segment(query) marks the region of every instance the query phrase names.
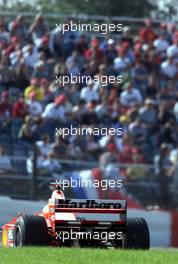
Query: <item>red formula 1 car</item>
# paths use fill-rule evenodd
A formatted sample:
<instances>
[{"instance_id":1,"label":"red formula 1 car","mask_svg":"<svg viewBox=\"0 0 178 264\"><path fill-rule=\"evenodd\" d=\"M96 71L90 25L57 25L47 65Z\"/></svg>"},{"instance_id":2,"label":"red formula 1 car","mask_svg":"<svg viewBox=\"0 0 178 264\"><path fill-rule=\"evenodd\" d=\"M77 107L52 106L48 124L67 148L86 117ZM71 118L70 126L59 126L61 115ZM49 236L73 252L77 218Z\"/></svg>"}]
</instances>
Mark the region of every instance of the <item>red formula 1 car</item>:
<instances>
[{"instance_id":1,"label":"red formula 1 car","mask_svg":"<svg viewBox=\"0 0 178 264\"><path fill-rule=\"evenodd\" d=\"M2 227L2 245L8 247L35 246L72 246L79 245L77 246L102 247L107 246L140 249L149 249L150 245L150 239L148 227L144 219L140 218L135 218L127 219L126 212L127 214L127 204L125 200L95 200L65 199L62 190L56 189L53 193L51 198L48 203L43 209L42 212L33 215L21 214L16 217Z\"/></svg>"}]
</instances>

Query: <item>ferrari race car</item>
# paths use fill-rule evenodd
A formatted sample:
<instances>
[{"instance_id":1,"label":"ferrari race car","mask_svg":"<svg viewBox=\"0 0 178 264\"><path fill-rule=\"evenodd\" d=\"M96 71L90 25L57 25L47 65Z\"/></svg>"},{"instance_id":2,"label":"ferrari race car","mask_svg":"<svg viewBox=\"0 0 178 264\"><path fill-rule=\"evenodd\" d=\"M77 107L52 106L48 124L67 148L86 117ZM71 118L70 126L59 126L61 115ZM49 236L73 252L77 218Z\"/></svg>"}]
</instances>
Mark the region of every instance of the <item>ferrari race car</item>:
<instances>
[{"instance_id":1,"label":"ferrari race car","mask_svg":"<svg viewBox=\"0 0 178 264\"><path fill-rule=\"evenodd\" d=\"M125 200L94 200L72 199L65 199L63 191L55 189L47 205L43 209L41 213L37 213L33 215L23 214L19 214L9 222L2 226L2 246L11 247L34 246L70 246L93 247L109 247L107 246L135 249L149 249L150 245L150 239L148 227L146 221L141 218L133 218L127 219L127 204Z\"/></svg>"}]
</instances>

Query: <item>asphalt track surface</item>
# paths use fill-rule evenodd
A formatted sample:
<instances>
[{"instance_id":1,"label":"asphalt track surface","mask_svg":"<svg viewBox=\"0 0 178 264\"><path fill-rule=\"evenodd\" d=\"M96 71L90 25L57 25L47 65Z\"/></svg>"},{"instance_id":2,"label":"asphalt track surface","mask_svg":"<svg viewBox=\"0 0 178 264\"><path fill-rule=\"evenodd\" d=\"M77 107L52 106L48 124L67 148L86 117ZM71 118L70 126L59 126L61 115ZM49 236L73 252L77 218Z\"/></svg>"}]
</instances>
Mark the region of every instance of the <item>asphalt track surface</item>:
<instances>
[{"instance_id":1,"label":"asphalt track surface","mask_svg":"<svg viewBox=\"0 0 178 264\"><path fill-rule=\"evenodd\" d=\"M18 200L12 199L8 197L6 197L0 196L0 226L1 226L6 223L19 213L21 213L23 212L27 214L32 214L36 212L39 212L47 202L48 201L34 201Z\"/></svg>"}]
</instances>

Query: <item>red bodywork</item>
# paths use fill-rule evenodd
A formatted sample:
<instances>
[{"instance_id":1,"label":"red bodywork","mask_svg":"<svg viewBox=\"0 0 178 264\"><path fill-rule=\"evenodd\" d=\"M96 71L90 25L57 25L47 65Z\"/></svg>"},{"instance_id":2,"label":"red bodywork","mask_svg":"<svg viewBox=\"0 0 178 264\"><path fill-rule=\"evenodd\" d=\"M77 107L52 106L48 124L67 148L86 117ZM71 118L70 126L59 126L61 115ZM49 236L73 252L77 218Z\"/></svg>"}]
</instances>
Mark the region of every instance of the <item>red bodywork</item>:
<instances>
[{"instance_id":1,"label":"red bodywork","mask_svg":"<svg viewBox=\"0 0 178 264\"><path fill-rule=\"evenodd\" d=\"M61 228L84 228L90 227L93 228L101 226L116 225L122 227L124 227L126 223L126 201L108 200L64 200L64 197L58 195L57 199L50 199L47 205L43 209L41 213L37 213L34 215L39 215L44 217L46 221L48 229L49 237L49 245L53 245L56 246L61 244L57 239L58 231ZM13 233L17 218L21 215L18 215L9 222L2 227L2 246L9 247L13 247ZM120 205L119 208L115 208L115 205ZM58 202L58 206L56 205L56 201ZM106 208L107 206L112 208Z\"/></svg>"}]
</instances>

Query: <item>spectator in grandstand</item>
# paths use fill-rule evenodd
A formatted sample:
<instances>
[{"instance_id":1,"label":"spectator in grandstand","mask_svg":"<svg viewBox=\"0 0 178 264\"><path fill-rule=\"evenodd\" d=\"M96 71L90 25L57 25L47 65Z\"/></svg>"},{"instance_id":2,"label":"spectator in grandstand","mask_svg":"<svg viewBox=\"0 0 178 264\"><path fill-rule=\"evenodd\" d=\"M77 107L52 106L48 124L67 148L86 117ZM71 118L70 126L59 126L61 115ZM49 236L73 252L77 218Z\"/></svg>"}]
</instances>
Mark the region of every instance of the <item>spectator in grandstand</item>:
<instances>
[{"instance_id":1,"label":"spectator in grandstand","mask_svg":"<svg viewBox=\"0 0 178 264\"><path fill-rule=\"evenodd\" d=\"M21 92L23 92L26 87L29 86L30 82L31 70L25 65L24 60L25 59L21 59L19 63L15 68L14 70L15 72L16 79L14 83L15 87L18 87L18 90Z\"/></svg>"},{"instance_id":2,"label":"spectator in grandstand","mask_svg":"<svg viewBox=\"0 0 178 264\"><path fill-rule=\"evenodd\" d=\"M93 82L94 81L90 80L87 82L87 86L86 86L81 89L80 98L85 100L86 103L89 103L93 101L93 100L97 100L95 101L99 100L99 96L97 91L93 89Z\"/></svg>"},{"instance_id":3,"label":"spectator in grandstand","mask_svg":"<svg viewBox=\"0 0 178 264\"><path fill-rule=\"evenodd\" d=\"M25 141L25 142L34 143L36 141L37 137L37 126L34 121L32 117L28 115L28 116L25 117L25 121L23 125L22 125L20 130L19 133L19 139Z\"/></svg>"},{"instance_id":4,"label":"spectator in grandstand","mask_svg":"<svg viewBox=\"0 0 178 264\"><path fill-rule=\"evenodd\" d=\"M131 45L129 46L133 46L133 41L132 34L131 30L132 31L131 27L125 26L123 26L123 29L121 37L122 44L123 42L127 42Z\"/></svg>"},{"instance_id":5,"label":"spectator in grandstand","mask_svg":"<svg viewBox=\"0 0 178 264\"><path fill-rule=\"evenodd\" d=\"M107 83L106 85L105 81L102 82L102 77L104 76L108 76L107 69L107 65L105 64L100 64L98 67L98 71L96 75L94 76L98 78L98 82L94 83L93 86L93 90L97 91L98 93L100 92L100 97L102 94L102 92L99 91L102 90L103 86L102 86L103 84L106 88Z\"/></svg>"},{"instance_id":6,"label":"spectator in grandstand","mask_svg":"<svg viewBox=\"0 0 178 264\"><path fill-rule=\"evenodd\" d=\"M21 49L19 48L13 52L11 52L11 54L9 56L11 64L11 65L14 69L16 67L20 64L20 60L21 62L23 58L23 54Z\"/></svg>"},{"instance_id":7,"label":"spectator in grandstand","mask_svg":"<svg viewBox=\"0 0 178 264\"><path fill-rule=\"evenodd\" d=\"M31 68L32 70L38 61L38 54L37 49L34 45L33 47L33 44L30 44L26 46L23 49L24 59L25 65Z\"/></svg>"},{"instance_id":8,"label":"spectator in grandstand","mask_svg":"<svg viewBox=\"0 0 178 264\"><path fill-rule=\"evenodd\" d=\"M178 70L177 72L177 68L174 62L174 57L171 55L173 54L167 56L167 60L163 61L161 64L161 70L163 74L163 76L164 76L169 79L174 79L176 77Z\"/></svg>"},{"instance_id":9,"label":"spectator in grandstand","mask_svg":"<svg viewBox=\"0 0 178 264\"><path fill-rule=\"evenodd\" d=\"M40 41L38 45L38 52L43 52L45 56L46 59L48 59L52 58L52 54L49 46L49 37L45 36L40 40Z\"/></svg>"},{"instance_id":10,"label":"spectator in grandstand","mask_svg":"<svg viewBox=\"0 0 178 264\"><path fill-rule=\"evenodd\" d=\"M156 125L157 121L157 112L155 106L155 102L151 99L147 98L145 101L145 102L144 106L139 109L139 115L141 122L143 122L145 124L149 125L150 127Z\"/></svg>"},{"instance_id":11,"label":"spectator in grandstand","mask_svg":"<svg viewBox=\"0 0 178 264\"><path fill-rule=\"evenodd\" d=\"M118 74L119 74L130 69L132 61L131 60L128 56L127 51L127 47L123 46L119 46L117 49L118 55L114 60L114 67Z\"/></svg>"},{"instance_id":12,"label":"spectator in grandstand","mask_svg":"<svg viewBox=\"0 0 178 264\"><path fill-rule=\"evenodd\" d=\"M132 163L133 161L133 166L131 165L127 167L126 168L126 175L128 180L131 181L135 181L146 180L149 175L149 168L146 166L142 166L141 162L143 161L140 159L140 155L136 149L134 153L133 151L133 158Z\"/></svg>"},{"instance_id":13,"label":"spectator in grandstand","mask_svg":"<svg viewBox=\"0 0 178 264\"><path fill-rule=\"evenodd\" d=\"M166 22L161 22L160 25L158 33L160 35L164 35L165 39L167 40L169 44L172 42L172 33L169 31L171 31L170 24L164 23Z\"/></svg>"},{"instance_id":14,"label":"spectator in grandstand","mask_svg":"<svg viewBox=\"0 0 178 264\"><path fill-rule=\"evenodd\" d=\"M41 169L45 171L44 172L47 174L48 173L55 173L59 172L57 173L61 172L62 167L58 159L54 157L52 153L49 153L46 158L46 159L43 160Z\"/></svg>"},{"instance_id":15,"label":"spectator in grandstand","mask_svg":"<svg viewBox=\"0 0 178 264\"><path fill-rule=\"evenodd\" d=\"M155 48L156 53L160 55L162 59L163 58L166 56L166 52L170 44L169 43L167 39L167 35L166 37L165 32L163 32L159 34L158 38L155 39L153 43L153 44Z\"/></svg>"},{"instance_id":16,"label":"spectator in grandstand","mask_svg":"<svg viewBox=\"0 0 178 264\"><path fill-rule=\"evenodd\" d=\"M97 38L93 38L90 43L90 47L86 50L85 54L85 58L88 60L97 60L99 64L100 63L101 63L103 59L103 52L100 48L99 46L100 44L99 40Z\"/></svg>"},{"instance_id":17,"label":"spectator in grandstand","mask_svg":"<svg viewBox=\"0 0 178 264\"><path fill-rule=\"evenodd\" d=\"M48 134L44 134L43 136L42 134L41 140L36 142L36 144L38 148L40 151L40 155L44 156L42 157L46 157L50 154L48 153L51 153L53 148L53 144L50 142L50 138Z\"/></svg>"},{"instance_id":18,"label":"spectator in grandstand","mask_svg":"<svg viewBox=\"0 0 178 264\"><path fill-rule=\"evenodd\" d=\"M9 172L13 173L12 172L12 166L11 161L9 156L5 154L5 150L2 145L1 147L0 145L0 173L1 175Z\"/></svg>"},{"instance_id":19,"label":"spectator in grandstand","mask_svg":"<svg viewBox=\"0 0 178 264\"><path fill-rule=\"evenodd\" d=\"M32 34L33 39L37 41L43 37L44 36L48 34L49 32L48 26L46 22L41 14L38 14L35 18L29 30L29 34Z\"/></svg>"},{"instance_id":20,"label":"spectator in grandstand","mask_svg":"<svg viewBox=\"0 0 178 264\"><path fill-rule=\"evenodd\" d=\"M27 100L28 113L33 117L40 117L42 113L43 110L42 105L39 101L36 100L36 95L35 91L31 91L29 95L29 100Z\"/></svg>"},{"instance_id":21,"label":"spectator in grandstand","mask_svg":"<svg viewBox=\"0 0 178 264\"><path fill-rule=\"evenodd\" d=\"M32 78L30 81L30 86L26 87L25 92L24 90L24 95L26 100L30 99L30 94L31 92L35 92L35 97L37 101L42 101L44 97L43 94L43 93L39 86L39 80L36 78Z\"/></svg>"},{"instance_id":22,"label":"spectator in grandstand","mask_svg":"<svg viewBox=\"0 0 178 264\"><path fill-rule=\"evenodd\" d=\"M100 152L100 148L98 142L96 142L95 137L92 135L87 135L86 138L86 150L85 150L87 155L89 155L88 161L89 160L94 161L96 160L98 155Z\"/></svg>"},{"instance_id":23,"label":"spectator in grandstand","mask_svg":"<svg viewBox=\"0 0 178 264\"><path fill-rule=\"evenodd\" d=\"M97 60L93 59L92 59L88 61L87 60L84 66L84 72L85 76L89 76L94 77L94 76L96 73L98 69L98 65Z\"/></svg>"},{"instance_id":24,"label":"spectator in grandstand","mask_svg":"<svg viewBox=\"0 0 178 264\"><path fill-rule=\"evenodd\" d=\"M55 139L55 143L53 144L53 148L51 153L52 153L51 155L56 159L66 159L69 157L67 156L68 150L68 142L66 142L66 139L62 136L57 136Z\"/></svg>"},{"instance_id":25,"label":"spectator in grandstand","mask_svg":"<svg viewBox=\"0 0 178 264\"><path fill-rule=\"evenodd\" d=\"M79 145L77 143L76 145L76 140L74 143L74 138L73 141L71 139L71 143L68 144L67 151L67 155L68 159L77 160L84 160L85 158L84 154L87 154L87 152L82 152L82 151ZM87 156L87 161L91 159L89 158L92 156ZM86 145L85 146L86 148ZM93 159L93 156L92 157Z\"/></svg>"},{"instance_id":26,"label":"spectator in grandstand","mask_svg":"<svg viewBox=\"0 0 178 264\"><path fill-rule=\"evenodd\" d=\"M54 94L50 91L49 87L50 83L48 79L47 78L44 78L40 79L40 88L42 92L42 93L44 96L42 102L41 102L43 106L45 106L49 103L54 101Z\"/></svg>"},{"instance_id":27,"label":"spectator in grandstand","mask_svg":"<svg viewBox=\"0 0 178 264\"><path fill-rule=\"evenodd\" d=\"M108 39L102 42L100 46L103 51L105 56L106 56L107 61L109 64L113 64L114 59L117 57L117 52L115 46L115 40L110 38L111 39Z\"/></svg>"},{"instance_id":28,"label":"spectator in grandstand","mask_svg":"<svg viewBox=\"0 0 178 264\"><path fill-rule=\"evenodd\" d=\"M86 36L87 35L81 34L78 39L77 39L75 44L75 48L79 53L81 56L84 56L85 53L88 48L88 42Z\"/></svg>"},{"instance_id":29,"label":"spectator in grandstand","mask_svg":"<svg viewBox=\"0 0 178 264\"><path fill-rule=\"evenodd\" d=\"M134 156L136 153L139 157L140 163L145 163L145 159L144 154L141 149L140 146L134 145L133 139L131 133L123 133L123 137L122 142L123 146L119 154L119 161L122 163L133 163Z\"/></svg>"},{"instance_id":30,"label":"spectator in grandstand","mask_svg":"<svg viewBox=\"0 0 178 264\"><path fill-rule=\"evenodd\" d=\"M9 66L9 60L8 56L4 53L5 54L1 54L0 67L0 89L6 89L10 88L11 84L12 86L15 80L15 71L11 68L13 67Z\"/></svg>"},{"instance_id":31,"label":"spectator in grandstand","mask_svg":"<svg viewBox=\"0 0 178 264\"><path fill-rule=\"evenodd\" d=\"M78 105L80 98L80 91L79 84L69 84L68 87L69 88L65 91L69 99L70 98L71 98L70 103L73 105L71 106L75 105Z\"/></svg>"},{"instance_id":32,"label":"spectator in grandstand","mask_svg":"<svg viewBox=\"0 0 178 264\"><path fill-rule=\"evenodd\" d=\"M128 82L125 83L123 87L125 91L121 92L120 97L120 101L123 106L130 107L134 106L138 104L139 105L142 101L143 100L141 94L138 89L134 88L133 87L132 83L128 81Z\"/></svg>"},{"instance_id":33,"label":"spectator in grandstand","mask_svg":"<svg viewBox=\"0 0 178 264\"><path fill-rule=\"evenodd\" d=\"M110 164L117 163L118 163L118 151L116 145L112 143L109 143L107 146L107 151L102 154L101 153L100 160L100 168L103 169Z\"/></svg>"},{"instance_id":34,"label":"spectator in grandstand","mask_svg":"<svg viewBox=\"0 0 178 264\"><path fill-rule=\"evenodd\" d=\"M28 113L28 108L23 95L20 95L18 100L14 103L12 112L13 116L13 117L20 118L24 118Z\"/></svg>"},{"instance_id":35,"label":"spectator in grandstand","mask_svg":"<svg viewBox=\"0 0 178 264\"><path fill-rule=\"evenodd\" d=\"M53 29L50 35L49 44L50 51L52 52L54 56L58 59L61 57L62 57L63 53L62 52L62 36L60 35L58 30L57 29L56 27L55 29Z\"/></svg>"},{"instance_id":36,"label":"spectator in grandstand","mask_svg":"<svg viewBox=\"0 0 178 264\"><path fill-rule=\"evenodd\" d=\"M86 141L86 137L83 136L82 138L79 134L80 133L76 133L76 135L71 135L68 139L68 144L69 142L68 148L68 152L70 157L77 160L78 159L87 160L88 158L88 157L86 154L85 156L87 143ZM85 127L87 126L83 126L81 127Z\"/></svg>"},{"instance_id":37,"label":"spectator in grandstand","mask_svg":"<svg viewBox=\"0 0 178 264\"><path fill-rule=\"evenodd\" d=\"M10 34L6 29L5 25L1 20L0 25L0 43L1 47L5 47L4 48L10 43Z\"/></svg>"},{"instance_id":38,"label":"spectator in grandstand","mask_svg":"<svg viewBox=\"0 0 178 264\"><path fill-rule=\"evenodd\" d=\"M82 115L82 120L81 118L82 124L89 125L96 125L98 124L98 120L96 112L95 113L96 102L94 99L91 103L87 103L86 106L87 112Z\"/></svg>"},{"instance_id":39,"label":"spectator in grandstand","mask_svg":"<svg viewBox=\"0 0 178 264\"><path fill-rule=\"evenodd\" d=\"M173 112L170 108L169 105L168 105L166 100L163 101L162 100L158 108L158 120L161 127L160 128L166 123L171 121L173 122L177 121L176 120L175 116Z\"/></svg>"},{"instance_id":40,"label":"spectator in grandstand","mask_svg":"<svg viewBox=\"0 0 178 264\"><path fill-rule=\"evenodd\" d=\"M15 36L22 40L23 44L24 43L27 41L28 35L28 30L26 25L25 24L25 20L23 16L22 15L18 15L16 19L11 23L9 25L9 29L11 36Z\"/></svg>"},{"instance_id":41,"label":"spectator in grandstand","mask_svg":"<svg viewBox=\"0 0 178 264\"><path fill-rule=\"evenodd\" d=\"M50 73L48 69L48 65L47 64L46 65L44 61L40 61L37 63L36 64L34 68L33 74L32 74L34 78L38 78L39 79L44 78L48 78L49 80L50 76Z\"/></svg>"},{"instance_id":42,"label":"spectator in grandstand","mask_svg":"<svg viewBox=\"0 0 178 264\"><path fill-rule=\"evenodd\" d=\"M1 94L0 110L0 116L3 117L10 117L12 114L12 105L9 100L9 93L7 91L3 91Z\"/></svg>"},{"instance_id":43,"label":"spectator in grandstand","mask_svg":"<svg viewBox=\"0 0 178 264\"><path fill-rule=\"evenodd\" d=\"M136 60L135 65L134 65L132 70L133 82L134 87L136 87L140 91L142 96L145 97L146 92L148 85L148 80L149 74L147 68L145 66L143 61L141 60Z\"/></svg>"},{"instance_id":44,"label":"spectator in grandstand","mask_svg":"<svg viewBox=\"0 0 178 264\"><path fill-rule=\"evenodd\" d=\"M45 107L43 114L42 112L42 117L44 118L58 120L58 121L60 120L64 122L67 112L66 105L65 107L66 99L67 99L65 95L62 94L62 95L57 96L54 101L54 102L47 104L46 109Z\"/></svg>"},{"instance_id":45,"label":"spectator in grandstand","mask_svg":"<svg viewBox=\"0 0 178 264\"><path fill-rule=\"evenodd\" d=\"M156 36L156 35L153 29L152 22L150 19L146 19L144 22L145 26L144 27L140 29L139 34L139 36L142 42L148 44L153 44L151 43L155 40Z\"/></svg>"},{"instance_id":46,"label":"spectator in grandstand","mask_svg":"<svg viewBox=\"0 0 178 264\"><path fill-rule=\"evenodd\" d=\"M170 149L169 145L168 145L164 143L163 142L160 148L160 152L155 158L155 163L157 167L157 171L158 175L159 185L160 199L159 204L161 208L167 208L169 204L169 190L170 178L173 174L173 169L175 168L171 165L173 165L170 159Z\"/></svg>"},{"instance_id":47,"label":"spectator in grandstand","mask_svg":"<svg viewBox=\"0 0 178 264\"><path fill-rule=\"evenodd\" d=\"M177 63L178 59L178 32L177 30L173 36L173 41L172 45L170 45L167 49L167 56L170 57L174 58L174 62Z\"/></svg>"},{"instance_id":48,"label":"spectator in grandstand","mask_svg":"<svg viewBox=\"0 0 178 264\"><path fill-rule=\"evenodd\" d=\"M85 101L84 99L80 99L78 102L78 104L74 105L74 107L72 109L72 114L74 118L74 120L75 120L81 123L81 122L83 115L87 113L87 109L86 106Z\"/></svg>"},{"instance_id":49,"label":"spectator in grandstand","mask_svg":"<svg viewBox=\"0 0 178 264\"><path fill-rule=\"evenodd\" d=\"M115 144L113 143L109 143L107 146L108 151L104 152L100 157L100 167L103 171L103 175L104 179L111 180L118 180L120 177L119 160L119 155L118 150Z\"/></svg>"},{"instance_id":50,"label":"spectator in grandstand","mask_svg":"<svg viewBox=\"0 0 178 264\"><path fill-rule=\"evenodd\" d=\"M67 72L70 76L70 74L75 75L79 74L81 71L83 67L84 62L84 58L81 56L80 55L78 51L76 50L74 50L71 55L72 56L69 56L66 60L66 64Z\"/></svg>"},{"instance_id":51,"label":"spectator in grandstand","mask_svg":"<svg viewBox=\"0 0 178 264\"><path fill-rule=\"evenodd\" d=\"M170 122L165 123L162 127L160 131L160 144L165 143L169 144L173 146L176 144L176 140L175 127L175 123L170 121Z\"/></svg>"},{"instance_id":52,"label":"spectator in grandstand","mask_svg":"<svg viewBox=\"0 0 178 264\"><path fill-rule=\"evenodd\" d=\"M130 123L128 127L128 131L131 135L133 139L134 144L137 144L135 145L140 146L146 143L146 138L148 131L144 124L141 122L140 118L137 118L135 121Z\"/></svg>"}]
</instances>

